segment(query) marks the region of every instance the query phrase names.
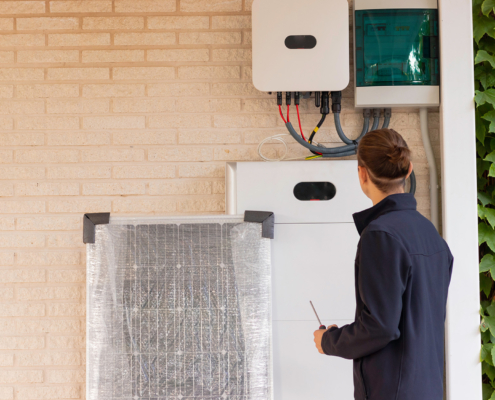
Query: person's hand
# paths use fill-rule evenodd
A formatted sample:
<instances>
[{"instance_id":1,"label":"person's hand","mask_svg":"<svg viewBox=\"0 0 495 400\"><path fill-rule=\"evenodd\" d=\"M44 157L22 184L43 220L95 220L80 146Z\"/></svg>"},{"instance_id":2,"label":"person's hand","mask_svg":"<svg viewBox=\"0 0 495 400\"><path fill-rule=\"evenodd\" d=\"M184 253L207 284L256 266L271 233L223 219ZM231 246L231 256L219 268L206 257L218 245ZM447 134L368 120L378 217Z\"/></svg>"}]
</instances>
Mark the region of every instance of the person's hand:
<instances>
[{"instance_id":1,"label":"person's hand","mask_svg":"<svg viewBox=\"0 0 495 400\"><path fill-rule=\"evenodd\" d=\"M337 327L337 325L331 325L333 326L329 326L326 330L320 329L315 331L314 334L314 340L316 347L320 354L325 354L323 351L321 344L323 334L328 330L334 327Z\"/></svg>"}]
</instances>

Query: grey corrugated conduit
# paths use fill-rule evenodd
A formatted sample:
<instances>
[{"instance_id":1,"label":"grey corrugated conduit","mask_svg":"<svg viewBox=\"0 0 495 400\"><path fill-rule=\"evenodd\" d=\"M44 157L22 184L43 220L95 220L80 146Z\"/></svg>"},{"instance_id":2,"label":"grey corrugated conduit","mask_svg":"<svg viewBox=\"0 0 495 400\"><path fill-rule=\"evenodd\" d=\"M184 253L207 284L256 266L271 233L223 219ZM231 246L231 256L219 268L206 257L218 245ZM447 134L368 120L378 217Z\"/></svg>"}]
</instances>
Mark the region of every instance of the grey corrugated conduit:
<instances>
[{"instance_id":1,"label":"grey corrugated conduit","mask_svg":"<svg viewBox=\"0 0 495 400\"><path fill-rule=\"evenodd\" d=\"M340 117L340 113L334 113L334 118L336 129L340 139L345 143L348 144L352 144L355 142L354 141L348 138L343 131L341 124ZM362 132L356 141L358 141L367 133L369 129L370 118L371 117L367 116L367 111L365 111L364 114L364 120Z\"/></svg>"},{"instance_id":2,"label":"grey corrugated conduit","mask_svg":"<svg viewBox=\"0 0 495 400\"><path fill-rule=\"evenodd\" d=\"M336 158L356 155L359 142L368 132L371 116L371 109L363 109L363 115L364 119L362 132L356 140L352 140L347 137L343 131L340 119L340 106L341 92L332 92L332 110L334 114L334 119L337 132L340 138L346 145L334 148L328 148L321 146L316 146L304 140L295 130L290 122L286 122L286 127L290 135L301 145L314 153L320 154L324 158ZM379 125L380 113L380 109L375 109L372 130L377 129ZM414 194L416 190L416 181L414 171L410 175L410 193ZM383 128L388 128L391 118L391 108L385 109L385 118ZM327 111L325 115L329 112Z\"/></svg>"},{"instance_id":3,"label":"grey corrugated conduit","mask_svg":"<svg viewBox=\"0 0 495 400\"><path fill-rule=\"evenodd\" d=\"M344 133L341 124L340 117L340 113L334 113L334 120L337 133L338 134L340 139L346 144L351 144L353 143L352 140L348 139ZM369 119L368 122L369 124Z\"/></svg>"},{"instance_id":4,"label":"grey corrugated conduit","mask_svg":"<svg viewBox=\"0 0 495 400\"><path fill-rule=\"evenodd\" d=\"M420 121L423 144L425 149L429 168L430 184L430 199L431 221L438 231L439 220L438 197L438 180L436 162L429 135L428 124L428 108L420 108Z\"/></svg>"},{"instance_id":5,"label":"grey corrugated conduit","mask_svg":"<svg viewBox=\"0 0 495 400\"><path fill-rule=\"evenodd\" d=\"M305 141L294 129L291 123L287 121L286 126L291 136L300 144L310 150L319 153L321 153L323 157L341 157L356 154L357 148L357 142L343 146L335 148L329 148L317 146L311 144Z\"/></svg>"},{"instance_id":6,"label":"grey corrugated conduit","mask_svg":"<svg viewBox=\"0 0 495 400\"><path fill-rule=\"evenodd\" d=\"M391 119L392 112L391 108L386 108L384 111L384 122L382 128L383 129L387 129L389 126Z\"/></svg>"},{"instance_id":7,"label":"grey corrugated conduit","mask_svg":"<svg viewBox=\"0 0 495 400\"><path fill-rule=\"evenodd\" d=\"M416 179L414 171L412 171L410 177L409 176L410 182L410 188L409 193L413 194L414 195L416 191Z\"/></svg>"},{"instance_id":8,"label":"grey corrugated conduit","mask_svg":"<svg viewBox=\"0 0 495 400\"><path fill-rule=\"evenodd\" d=\"M376 130L379 126L381 110L379 109L374 109L373 112L373 124L371 130L372 131Z\"/></svg>"}]
</instances>

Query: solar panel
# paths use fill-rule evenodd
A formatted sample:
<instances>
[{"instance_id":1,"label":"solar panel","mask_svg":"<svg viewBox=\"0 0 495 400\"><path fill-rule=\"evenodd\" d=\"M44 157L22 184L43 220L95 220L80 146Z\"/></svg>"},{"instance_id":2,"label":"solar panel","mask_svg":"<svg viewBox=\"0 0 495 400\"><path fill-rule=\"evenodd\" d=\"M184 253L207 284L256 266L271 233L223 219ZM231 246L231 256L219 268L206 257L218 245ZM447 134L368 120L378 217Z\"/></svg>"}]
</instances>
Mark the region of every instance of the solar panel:
<instances>
[{"instance_id":1,"label":"solar panel","mask_svg":"<svg viewBox=\"0 0 495 400\"><path fill-rule=\"evenodd\" d=\"M87 393L90 400L109 400L168 399L172 400L215 399L249 400L271 398L271 346L270 250L269 239L261 239L261 226L230 218L205 218L173 220L158 217L152 221L127 218L96 227L96 243L88 245L88 334Z\"/></svg>"}]
</instances>

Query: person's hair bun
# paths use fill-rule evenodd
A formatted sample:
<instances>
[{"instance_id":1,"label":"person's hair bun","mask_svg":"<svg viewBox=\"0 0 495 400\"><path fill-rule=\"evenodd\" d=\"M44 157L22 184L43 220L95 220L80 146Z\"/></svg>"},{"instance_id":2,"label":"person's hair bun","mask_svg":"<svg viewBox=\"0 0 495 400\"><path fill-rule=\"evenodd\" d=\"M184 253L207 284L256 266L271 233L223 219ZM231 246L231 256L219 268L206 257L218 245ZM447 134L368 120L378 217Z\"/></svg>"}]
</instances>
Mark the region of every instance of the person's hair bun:
<instances>
[{"instance_id":1,"label":"person's hair bun","mask_svg":"<svg viewBox=\"0 0 495 400\"><path fill-rule=\"evenodd\" d=\"M389 161L393 164L397 165L401 170L408 170L409 168L411 152L407 147L399 145L394 145L391 151L388 155Z\"/></svg>"}]
</instances>

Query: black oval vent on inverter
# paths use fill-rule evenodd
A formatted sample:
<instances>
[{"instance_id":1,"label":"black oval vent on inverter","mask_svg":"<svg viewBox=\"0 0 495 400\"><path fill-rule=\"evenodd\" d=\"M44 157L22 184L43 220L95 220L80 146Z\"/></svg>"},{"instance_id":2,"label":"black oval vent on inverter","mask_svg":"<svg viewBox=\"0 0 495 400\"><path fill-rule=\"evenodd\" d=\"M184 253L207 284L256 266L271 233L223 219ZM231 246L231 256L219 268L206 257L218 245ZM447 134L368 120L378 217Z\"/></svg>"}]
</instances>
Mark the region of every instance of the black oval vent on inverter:
<instances>
[{"instance_id":1,"label":"black oval vent on inverter","mask_svg":"<svg viewBox=\"0 0 495 400\"><path fill-rule=\"evenodd\" d=\"M316 38L311 35L290 35L285 40L285 44L287 48L292 49L312 49L316 46L317 42Z\"/></svg>"},{"instance_id":2,"label":"black oval vent on inverter","mask_svg":"<svg viewBox=\"0 0 495 400\"><path fill-rule=\"evenodd\" d=\"M294 188L294 195L298 200L303 201L326 201L330 200L334 198L336 194L336 189L335 185L329 182L302 182L297 184Z\"/></svg>"}]
</instances>

